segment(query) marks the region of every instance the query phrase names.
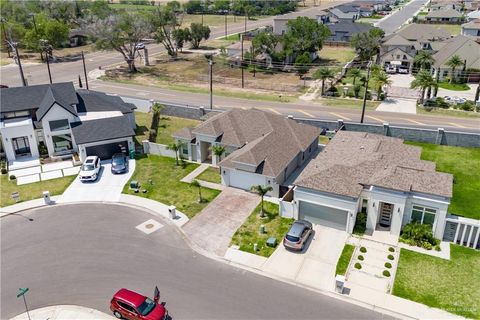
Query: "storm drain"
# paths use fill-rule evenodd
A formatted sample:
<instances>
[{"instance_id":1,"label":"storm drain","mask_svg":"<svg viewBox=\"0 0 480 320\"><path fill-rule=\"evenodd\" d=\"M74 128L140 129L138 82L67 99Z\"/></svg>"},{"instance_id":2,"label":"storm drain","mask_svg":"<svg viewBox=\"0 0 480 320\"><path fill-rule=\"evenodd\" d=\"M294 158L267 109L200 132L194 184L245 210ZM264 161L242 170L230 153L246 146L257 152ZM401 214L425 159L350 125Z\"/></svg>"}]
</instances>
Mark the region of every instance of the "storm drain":
<instances>
[{"instance_id":1,"label":"storm drain","mask_svg":"<svg viewBox=\"0 0 480 320\"><path fill-rule=\"evenodd\" d=\"M160 223L152 219L150 219L141 224L135 227L137 229L145 233L146 234L150 234L159 229L163 227L164 226Z\"/></svg>"}]
</instances>

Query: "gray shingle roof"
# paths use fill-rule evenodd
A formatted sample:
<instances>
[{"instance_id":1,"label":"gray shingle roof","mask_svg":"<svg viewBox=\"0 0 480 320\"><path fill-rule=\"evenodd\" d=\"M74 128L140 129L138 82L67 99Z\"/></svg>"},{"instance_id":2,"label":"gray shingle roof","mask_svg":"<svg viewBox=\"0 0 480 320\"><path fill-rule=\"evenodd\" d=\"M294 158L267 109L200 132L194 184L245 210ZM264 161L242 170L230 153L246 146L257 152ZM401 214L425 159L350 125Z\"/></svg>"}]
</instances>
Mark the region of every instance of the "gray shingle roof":
<instances>
[{"instance_id":1,"label":"gray shingle roof","mask_svg":"<svg viewBox=\"0 0 480 320\"><path fill-rule=\"evenodd\" d=\"M59 83L29 86L25 87L17 87L0 89L1 112L8 112L35 109L40 107L39 103L43 101L49 89L54 100L63 107L68 107L73 104L77 104L78 100L76 94L75 89L72 82L67 82L63 83Z\"/></svg>"},{"instance_id":2,"label":"gray shingle roof","mask_svg":"<svg viewBox=\"0 0 480 320\"><path fill-rule=\"evenodd\" d=\"M306 17L314 19L318 16L324 16L328 14L327 12L315 7L309 9L293 12L288 13L281 15L276 16L273 20L292 20L297 18L298 17Z\"/></svg>"},{"instance_id":3,"label":"gray shingle roof","mask_svg":"<svg viewBox=\"0 0 480 320\"><path fill-rule=\"evenodd\" d=\"M298 123L283 116L256 109L243 110L239 109L234 109L212 117L192 130L193 134L206 134L214 137L223 145L234 146L240 149L232 153L220 163L220 167L236 168L239 162L256 166L259 173L272 177L277 177L294 158L301 152L305 151L319 135L319 129L312 126Z\"/></svg>"},{"instance_id":4,"label":"gray shingle roof","mask_svg":"<svg viewBox=\"0 0 480 320\"><path fill-rule=\"evenodd\" d=\"M80 144L127 137L135 136L135 132L132 128L127 116L117 116L119 117L114 117L91 120L80 122L71 123L72 132L76 143Z\"/></svg>"},{"instance_id":5,"label":"gray shingle roof","mask_svg":"<svg viewBox=\"0 0 480 320\"><path fill-rule=\"evenodd\" d=\"M430 11L426 16L428 18L458 18L462 17L462 14L456 10L448 8L447 9L437 10Z\"/></svg>"},{"instance_id":6,"label":"gray shingle roof","mask_svg":"<svg viewBox=\"0 0 480 320\"><path fill-rule=\"evenodd\" d=\"M395 33L403 37L408 40L412 40L416 41L421 40L441 40L446 39L451 37L451 33L441 27L435 25L425 24L419 24L413 23L407 25Z\"/></svg>"},{"instance_id":7,"label":"gray shingle roof","mask_svg":"<svg viewBox=\"0 0 480 320\"><path fill-rule=\"evenodd\" d=\"M126 103L118 96L108 95L102 92L81 89L77 91L78 97L79 102L77 106L77 110L79 113L90 112L120 111L124 114L133 112L136 108L136 106L130 103Z\"/></svg>"},{"instance_id":8,"label":"gray shingle roof","mask_svg":"<svg viewBox=\"0 0 480 320\"><path fill-rule=\"evenodd\" d=\"M475 19L467 23L461 25L463 26L460 26L464 29L471 29L480 30L480 19Z\"/></svg>"},{"instance_id":9,"label":"gray shingle roof","mask_svg":"<svg viewBox=\"0 0 480 320\"><path fill-rule=\"evenodd\" d=\"M406 192L417 192L447 197L452 197L453 175L435 171L435 163L427 161L420 160L421 148L405 145L401 139L360 132L339 131L326 147L316 158L312 159L294 183L295 185L334 194L358 198L364 186L371 185Z\"/></svg>"},{"instance_id":10,"label":"gray shingle roof","mask_svg":"<svg viewBox=\"0 0 480 320\"><path fill-rule=\"evenodd\" d=\"M373 28L371 25L362 23L356 23L354 22L341 20L339 22L331 24L327 24L325 25L329 28L332 37L338 32L346 33L350 36L359 33L366 32Z\"/></svg>"}]
</instances>

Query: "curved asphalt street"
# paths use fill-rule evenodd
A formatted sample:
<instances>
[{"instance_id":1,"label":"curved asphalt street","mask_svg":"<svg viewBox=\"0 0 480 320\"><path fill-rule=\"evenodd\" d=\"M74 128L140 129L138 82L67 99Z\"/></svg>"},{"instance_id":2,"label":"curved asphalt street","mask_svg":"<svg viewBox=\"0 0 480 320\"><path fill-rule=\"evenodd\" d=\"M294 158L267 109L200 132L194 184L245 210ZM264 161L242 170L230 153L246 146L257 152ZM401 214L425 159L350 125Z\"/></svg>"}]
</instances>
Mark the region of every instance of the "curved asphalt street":
<instances>
[{"instance_id":1,"label":"curved asphalt street","mask_svg":"<svg viewBox=\"0 0 480 320\"><path fill-rule=\"evenodd\" d=\"M251 273L199 255L188 247L179 232L160 219L154 218L165 226L148 236L134 227L152 218L150 214L130 207L102 204L81 204L43 208L1 218L1 319L7 319L24 311L23 300L15 298L19 287L30 287L26 297L30 309L59 304L77 304L109 313L109 301L114 292L123 286L151 296L155 285L160 288L162 301L166 301L168 310L175 319L384 319L384 315L304 289Z\"/></svg>"},{"instance_id":2,"label":"curved asphalt street","mask_svg":"<svg viewBox=\"0 0 480 320\"><path fill-rule=\"evenodd\" d=\"M377 23L375 26L380 28L384 30L386 35L388 35L394 32L402 26L406 21L414 16L416 12L420 10L429 0L412 0L398 11L394 13L386 19L383 20Z\"/></svg>"}]
</instances>

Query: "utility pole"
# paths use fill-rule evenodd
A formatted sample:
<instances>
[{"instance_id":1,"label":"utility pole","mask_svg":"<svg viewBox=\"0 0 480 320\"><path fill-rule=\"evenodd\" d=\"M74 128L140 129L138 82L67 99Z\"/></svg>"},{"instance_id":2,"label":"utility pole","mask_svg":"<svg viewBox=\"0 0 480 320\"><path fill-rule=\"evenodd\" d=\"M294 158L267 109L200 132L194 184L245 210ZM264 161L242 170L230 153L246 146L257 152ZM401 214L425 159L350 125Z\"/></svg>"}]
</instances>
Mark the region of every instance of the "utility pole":
<instances>
[{"instance_id":1,"label":"utility pole","mask_svg":"<svg viewBox=\"0 0 480 320\"><path fill-rule=\"evenodd\" d=\"M209 67L209 77L210 83L209 87L210 97L209 95L210 101L210 110L214 109L213 108L213 58L214 57L210 56L208 61Z\"/></svg>"},{"instance_id":2,"label":"utility pole","mask_svg":"<svg viewBox=\"0 0 480 320\"><path fill-rule=\"evenodd\" d=\"M82 55L83 67L85 79L85 82L87 90L89 90L88 79L86 69L85 60L83 51L82 50L81 55Z\"/></svg>"},{"instance_id":3,"label":"utility pole","mask_svg":"<svg viewBox=\"0 0 480 320\"><path fill-rule=\"evenodd\" d=\"M45 56L46 60L48 73L49 77L50 84L52 84L52 79L50 67L49 63L49 59L51 55L51 49L52 49L48 42L48 40L42 39L39 40L40 43L42 52L45 52Z\"/></svg>"},{"instance_id":4,"label":"utility pole","mask_svg":"<svg viewBox=\"0 0 480 320\"><path fill-rule=\"evenodd\" d=\"M24 302L24 304L25 306L28 319L31 320L29 313L29 312L26 301L25 295L29 290L29 288L19 288L19 293L17 294L17 298L21 297L22 295Z\"/></svg>"},{"instance_id":5,"label":"utility pole","mask_svg":"<svg viewBox=\"0 0 480 320\"><path fill-rule=\"evenodd\" d=\"M248 17L246 9L245 10L245 18L244 22L245 24L244 31L246 34L247 30L247 21Z\"/></svg>"},{"instance_id":6,"label":"utility pole","mask_svg":"<svg viewBox=\"0 0 480 320\"><path fill-rule=\"evenodd\" d=\"M243 65L244 55L244 34L240 34L241 40L241 66L240 64L241 70L241 80L242 88L244 88L244 69Z\"/></svg>"},{"instance_id":7,"label":"utility pole","mask_svg":"<svg viewBox=\"0 0 480 320\"><path fill-rule=\"evenodd\" d=\"M46 59L48 72L50 84L52 84L52 79L51 72L49 64L49 56L47 53Z\"/></svg>"},{"instance_id":8,"label":"utility pole","mask_svg":"<svg viewBox=\"0 0 480 320\"><path fill-rule=\"evenodd\" d=\"M1 17L0 20L2 28L4 39L4 43L6 46L8 57L9 59L11 56L10 51L11 53L10 47L7 40L7 35L5 25L6 19L3 17Z\"/></svg>"},{"instance_id":9,"label":"utility pole","mask_svg":"<svg viewBox=\"0 0 480 320\"><path fill-rule=\"evenodd\" d=\"M18 51L17 44L16 42L11 42L10 44L13 48L15 52L15 57L17 61L18 67L19 65L19 70L23 86L27 86L27 84L24 76L23 69L21 63L21 59Z\"/></svg>"},{"instance_id":10,"label":"utility pole","mask_svg":"<svg viewBox=\"0 0 480 320\"><path fill-rule=\"evenodd\" d=\"M252 50L253 66L253 77L255 77L256 73L256 65L255 52L254 47L252 42Z\"/></svg>"},{"instance_id":11,"label":"utility pole","mask_svg":"<svg viewBox=\"0 0 480 320\"><path fill-rule=\"evenodd\" d=\"M225 9L224 14L225 12L225 40L227 40L227 23L228 13Z\"/></svg>"},{"instance_id":12,"label":"utility pole","mask_svg":"<svg viewBox=\"0 0 480 320\"><path fill-rule=\"evenodd\" d=\"M364 96L363 101L361 118L360 124L364 122L364 118L366 106L366 102L368 90L368 86L370 74L372 63L370 60L367 66L367 76L365 86Z\"/></svg>"}]
</instances>

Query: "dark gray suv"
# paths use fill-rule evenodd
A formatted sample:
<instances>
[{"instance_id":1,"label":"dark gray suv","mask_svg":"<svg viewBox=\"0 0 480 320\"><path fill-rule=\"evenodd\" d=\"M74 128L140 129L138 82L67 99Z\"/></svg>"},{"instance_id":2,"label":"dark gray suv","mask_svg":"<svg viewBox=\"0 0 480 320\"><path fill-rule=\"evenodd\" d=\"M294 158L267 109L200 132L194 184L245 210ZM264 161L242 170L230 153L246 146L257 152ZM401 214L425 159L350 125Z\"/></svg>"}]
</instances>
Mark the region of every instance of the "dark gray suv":
<instances>
[{"instance_id":1,"label":"dark gray suv","mask_svg":"<svg viewBox=\"0 0 480 320\"><path fill-rule=\"evenodd\" d=\"M113 155L111 165L111 172L114 174L126 173L128 170L129 164L128 159L125 155L121 153L118 153Z\"/></svg>"},{"instance_id":2,"label":"dark gray suv","mask_svg":"<svg viewBox=\"0 0 480 320\"><path fill-rule=\"evenodd\" d=\"M309 221L303 220L298 220L294 222L285 236L283 242L285 248L295 250L303 250L308 239L312 233L312 225Z\"/></svg>"}]
</instances>

